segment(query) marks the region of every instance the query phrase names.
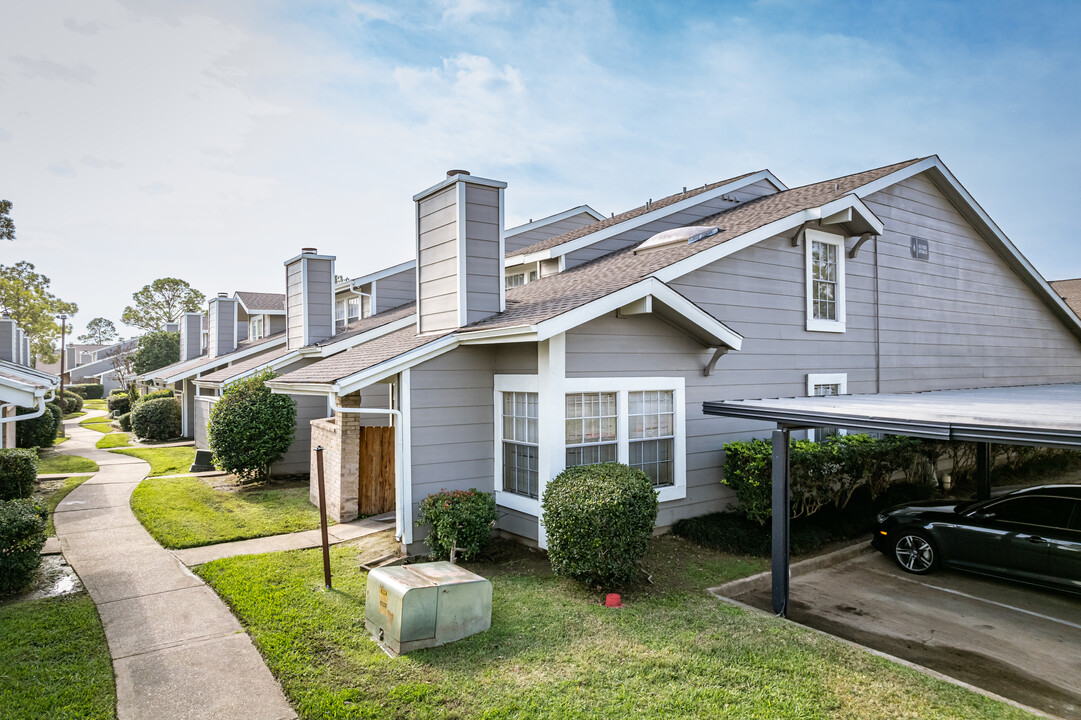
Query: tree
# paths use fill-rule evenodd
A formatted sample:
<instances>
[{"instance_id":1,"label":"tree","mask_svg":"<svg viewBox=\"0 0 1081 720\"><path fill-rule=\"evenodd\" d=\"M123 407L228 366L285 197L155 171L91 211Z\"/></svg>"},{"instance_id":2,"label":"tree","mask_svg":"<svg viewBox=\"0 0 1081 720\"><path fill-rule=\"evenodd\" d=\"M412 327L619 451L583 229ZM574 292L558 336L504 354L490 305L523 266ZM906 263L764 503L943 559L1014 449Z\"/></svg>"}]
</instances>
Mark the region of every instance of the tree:
<instances>
[{"instance_id":1,"label":"tree","mask_svg":"<svg viewBox=\"0 0 1081 720\"><path fill-rule=\"evenodd\" d=\"M166 323L174 321L181 313L199 311L205 301L205 295L194 289L185 281L175 278L159 278L132 295L135 304L126 307L121 318L123 323L149 331L163 330Z\"/></svg>"},{"instance_id":2,"label":"tree","mask_svg":"<svg viewBox=\"0 0 1081 720\"><path fill-rule=\"evenodd\" d=\"M139 338L137 350L133 354L133 369L136 374L140 375L174 363L179 360L179 333L162 330L145 334Z\"/></svg>"},{"instance_id":3,"label":"tree","mask_svg":"<svg viewBox=\"0 0 1081 720\"><path fill-rule=\"evenodd\" d=\"M12 242L15 238L15 227L13 219L9 216L12 208L12 203L7 200L0 200L0 239L6 239Z\"/></svg>"},{"instance_id":4,"label":"tree","mask_svg":"<svg viewBox=\"0 0 1081 720\"><path fill-rule=\"evenodd\" d=\"M116 341L117 337L116 326L109 320L101 317L97 317L89 321L87 325L85 334L78 336L78 340L83 343L102 345L107 345Z\"/></svg>"},{"instance_id":5,"label":"tree","mask_svg":"<svg viewBox=\"0 0 1081 720\"><path fill-rule=\"evenodd\" d=\"M11 266L0 265L0 305L31 339L32 353L44 362L55 362L57 358L54 348L56 341L60 338L61 328L55 317L61 314L72 316L78 311L77 305L60 299L48 292L50 278L35 272L35 266L27 261L20 261Z\"/></svg>"},{"instance_id":6,"label":"tree","mask_svg":"<svg viewBox=\"0 0 1081 720\"><path fill-rule=\"evenodd\" d=\"M250 480L267 478L272 464L283 457L292 443L294 437L296 417L296 404L289 395L273 394L265 383L277 375L272 371L267 370L226 386L221 398L212 406L207 431L208 444L213 453L216 466L241 478Z\"/></svg>"},{"instance_id":7,"label":"tree","mask_svg":"<svg viewBox=\"0 0 1081 720\"><path fill-rule=\"evenodd\" d=\"M134 397L138 396L135 380L137 374L134 369L134 352L129 352L121 345L117 345L110 351L106 355L117 378L118 383L127 390L130 395Z\"/></svg>"}]
</instances>

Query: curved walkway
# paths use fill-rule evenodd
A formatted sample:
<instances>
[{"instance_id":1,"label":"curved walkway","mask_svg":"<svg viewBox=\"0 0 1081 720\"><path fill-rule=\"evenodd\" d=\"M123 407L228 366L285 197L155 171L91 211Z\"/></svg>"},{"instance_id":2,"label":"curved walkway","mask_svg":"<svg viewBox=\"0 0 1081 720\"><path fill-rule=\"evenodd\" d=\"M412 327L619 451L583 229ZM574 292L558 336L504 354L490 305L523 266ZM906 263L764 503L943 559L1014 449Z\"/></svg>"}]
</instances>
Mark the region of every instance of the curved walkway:
<instances>
[{"instance_id":1,"label":"curved walkway","mask_svg":"<svg viewBox=\"0 0 1081 720\"><path fill-rule=\"evenodd\" d=\"M150 465L135 458L100 450L94 446L101 434L68 420L64 429L71 439L56 448L62 454L79 455L96 461L101 470L73 491L56 508L54 522L63 553L88 590L98 609L113 660L117 686L117 706L119 720L220 719L284 720L297 717L246 633L216 594L151 537L135 518L128 503L133 490L146 476Z\"/></svg>"}]
</instances>

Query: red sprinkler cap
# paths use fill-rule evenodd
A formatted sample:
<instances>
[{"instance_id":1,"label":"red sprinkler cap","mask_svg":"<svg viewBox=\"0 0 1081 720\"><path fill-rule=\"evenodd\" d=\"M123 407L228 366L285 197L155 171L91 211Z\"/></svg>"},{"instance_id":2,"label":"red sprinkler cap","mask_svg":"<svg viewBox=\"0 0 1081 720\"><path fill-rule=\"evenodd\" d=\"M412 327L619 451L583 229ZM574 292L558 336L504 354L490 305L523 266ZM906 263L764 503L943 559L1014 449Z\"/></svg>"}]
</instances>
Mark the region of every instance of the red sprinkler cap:
<instances>
[{"instance_id":1,"label":"red sprinkler cap","mask_svg":"<svg viewBox=\"0 0 1081 720\"><path fill-rule=\"evenodd\" d=\"M619 608L623 607L619 593L610 593L606 595L605 607L610 608Z\"/></svg>"}]
</instances>

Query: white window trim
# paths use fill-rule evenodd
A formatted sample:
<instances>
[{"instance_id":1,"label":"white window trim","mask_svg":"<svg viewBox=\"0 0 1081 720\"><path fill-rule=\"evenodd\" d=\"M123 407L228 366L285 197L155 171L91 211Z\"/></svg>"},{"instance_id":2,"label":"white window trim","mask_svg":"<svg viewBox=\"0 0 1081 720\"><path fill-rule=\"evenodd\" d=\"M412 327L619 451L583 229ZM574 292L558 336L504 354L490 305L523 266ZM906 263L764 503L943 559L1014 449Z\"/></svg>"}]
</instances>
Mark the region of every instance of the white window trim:
<instances>
[{"instance_id":1,"label":"white window trim","mask_svg":"<svg viewBox=\"0 0 1081 720\"><path fill-rule=\"evenodd\" d=\"M815 396L814 389L816 385L831 384L836 384L840 395L844 395L848 394L847 385L847 373L809 373L807 376L807 397ZM807 430L807 439L813 441L817 442L823 439L819 437L819 430L813 428ZM841 429L840 434L847 434L847 430Z\"/></svg>"},{"instance_id":2,"label":"white window trim","mask_svg":"<svg viewBox=\"0 0 1081 720\"><path fill-rule=\"evenodd\" d=\"M846 329L846 287L845 250L844 237L808 228L805 232L804 244L805 248L805 297L806 331L843 333ZM837 246L837 272L838 276L836 306L837 310L837 320L816 319L813 315L813 301L812 252L813 242L818 242Z\"/></svg>"},{"instance_id":3,"label":"white window trim","mask_svg":"<svg viewBox=\"0 0 1081 720\"><path fill-rule=\"evenodd\" d=\"M494 462L493 473L496 504L501 506L536 517L541 515L540 500L502 490L503 469L502 396L503 392L520 392L539 393L539 381L537 375L494 375L493 406L495 410L495 419L493 436L494 442ZM538 454L544 451L542 443L538 443ZM538 396L538 404L542 400Z\"/></svg>"}]
</instances>

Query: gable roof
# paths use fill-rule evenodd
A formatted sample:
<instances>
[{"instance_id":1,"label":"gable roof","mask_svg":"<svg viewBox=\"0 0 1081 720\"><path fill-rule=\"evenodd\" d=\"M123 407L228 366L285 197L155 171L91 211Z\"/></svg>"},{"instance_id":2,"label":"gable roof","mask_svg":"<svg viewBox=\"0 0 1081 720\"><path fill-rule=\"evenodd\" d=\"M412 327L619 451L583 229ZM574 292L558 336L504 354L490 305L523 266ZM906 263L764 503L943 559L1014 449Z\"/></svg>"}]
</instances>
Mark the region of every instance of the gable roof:
<instances>
[{"instance_id":1,"label":"gable roof","mask_svg":"<svg viewBox=\"0 0 1081 720\"><path fill-rule=\"evenodd\" d=\"M237 291L233 294L240 302L247 313L252 314L285 313L286 294Z\"/></svg>"},{"instance_id":2,"label":"gable roof","mask_svg":"<svg viewBox=\"0 0 1081 720\"><path fill-rule=\"evenodd\" d=\"M1055 281L1049 283L1052 288L1066 303L1076 314L1081 315L1081 278Z\"/></svg>"},{"instance_id":3,"label":"gable roof","mask_svg":"<svg viewBox=\"0 0 1081 720\"><path fill-rule=\"evenodd\" d=\"M294 352L284 345L280 348L245 359L198 378L196 382L201 385L212 383L224 383L247 374L248 373L268 366Z\"/></svg>"},{"instance_id":4,"label":"gable roof","mask_svg":"<svg viewBox=\"0 0 1081 720\"><path fill-rule=\"evenodd\" d=\"M209 368L215 368L246 357L284 342L286 338L286 332L283 331L255 340L246 340L239 342L233 351L211 358L204 354L192 360L178 362L138 376L141 380L157 380L167 384L190 378Z\"/></svg>"}]
</instances>

